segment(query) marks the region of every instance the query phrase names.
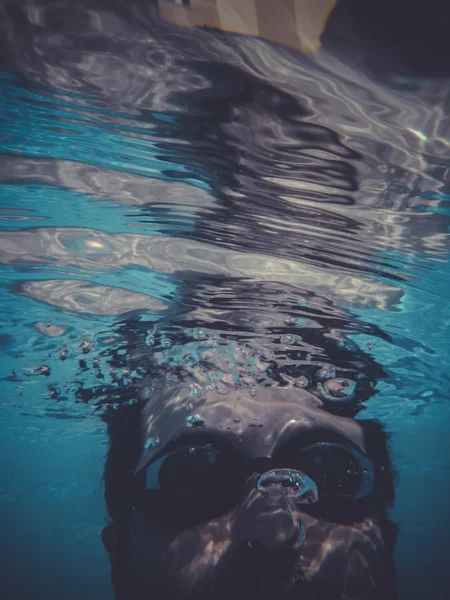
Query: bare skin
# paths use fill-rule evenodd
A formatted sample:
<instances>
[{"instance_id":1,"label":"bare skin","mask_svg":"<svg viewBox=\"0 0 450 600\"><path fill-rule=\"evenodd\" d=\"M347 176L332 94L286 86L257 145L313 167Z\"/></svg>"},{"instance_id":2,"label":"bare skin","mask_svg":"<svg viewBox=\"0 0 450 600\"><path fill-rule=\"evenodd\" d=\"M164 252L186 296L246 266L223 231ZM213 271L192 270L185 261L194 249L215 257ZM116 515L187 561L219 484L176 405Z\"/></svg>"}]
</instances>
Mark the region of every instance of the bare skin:
<instances>
[{"instance_id":1,"label":"bare skin","mask_svg":"<svg viewBox=\"0 0 450 600\"><path fill-rule=\"evenodd\" d=\"M357 421L328 414L323 410L321 400L304 390L259 389L254 397L247 391L231 391L225 395L210 391L194 399L187 385L157 390L144 407L141 419L142 456L136 469L137 475L159 457L169 453L174 442L186 448L204 443L228 445L245 462L255 461L255 471L249 473L235 502L227 511L184 525L167 505L148 512L138 507L130 510L126 541L121 543L118 527L110 524L104 531L103 540L111 558L118 599L209 598L315 598L366 600L381 598L386 555L376 508L351 520L331 518L317 505L313 509L281 494L265 495L256 486L260 474L273 467L272 463L287 445L317 431L318 440L327 433L352 444L364 452L364 433ZM193 425L186 420L191 413L201 418L201 424Z\"/></svg>"}]
</instances>

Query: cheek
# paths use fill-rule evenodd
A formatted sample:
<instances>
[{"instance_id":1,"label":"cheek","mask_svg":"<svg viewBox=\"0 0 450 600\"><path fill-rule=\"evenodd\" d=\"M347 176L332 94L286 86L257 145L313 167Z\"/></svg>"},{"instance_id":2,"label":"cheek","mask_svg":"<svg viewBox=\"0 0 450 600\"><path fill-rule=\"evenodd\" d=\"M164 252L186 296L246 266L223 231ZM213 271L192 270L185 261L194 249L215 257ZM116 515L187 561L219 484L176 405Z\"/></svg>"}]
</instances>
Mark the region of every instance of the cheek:
<instances>
[{"instance_id":1,"label":"cheek","mask_svg":"<svg viewBox=\"0 0 450 600\"><path fill-rule=\"evenodd\" d=\"M166 572L165 557L172 537L156 524L141 516L134 511L130 519L128 542L124 552L124 572L127 593L126 600L147 600L156 589L162 589L166 587Z\"/></svg>"},{"instance_id":2,"label":"cheek","mask_svg":"<svg viewBox=\"0 0 450 600\"><path fill-rule=\"evenodd\" d=\"M167 550L167 557L169 561L168 569L172 581L176 583L178 591L188 592L195 596L196 590L210 589L215 579L217 566L227 551L230 545L228 520L224 518L206 523L195 529L184 531L173 537Z\"/></svg>"},{"instance_id":3,"label":"cheek","mask_svg":"<svg viewBox=\"0 0 450 600\"><path fill-rule=\"evenodd\" d=\"M172 540L168 551L172 561L171 567L176 569L176 575L182 579L185 585L194 585L200 581L204 581L210 578L215 570L220 561L227 551L230 545L229 535L226 532L226 528L222 526L220 522L213 522L207 524L196 530L182 533Z\"/></svg>"},{"instance_id":4,"label":"cheek","mask_svg":"<svg viewBox=\"0 0 450 600\"><path fill-rule=\"evenodd\" d=\"M148 600L152 598L194 598L199 590L209 590L217 584L229 586L237 567L244 565L240 547L229 540L234 540L232 522L228 517L207 523L195 529L180 531L171 530L165 522L153 521L133 513L130 524L126 571L126 600ZM375 590L382 579L386 556L378 523L370 518L350 526L337 524L299 512L295 514L305 524L305 540L297 556L297 566L305 575L305 579L320 585L325 584L335 591L343 594L346 590L353 589L351 598L372 598ZM262 572L258 571L252 577L260 578ZM243 577L248 572L244 568Z\"/></svg>"},{"instance_id":5,"label":"cheek","mask_svg":"<svg viewBox=\"0 0 450 600\"><path fill-rule=\"evenodd\" d=\"M141 594L132 597L144 597L152 591L153 595L156 591L180 598L200 581L205 581L211 577L214 569L229 546L228 523L217 521L208 523L198 528L184 531L176 531L155 520L142 518L135 512L130 521L130 530L127 557L127 569L128 589L139 589Z\"/></svg>"},{"instance_id":6,"label":"cheek","mask_svg":"<svg viewBox=\"0 0 450 600\"><path fill-rule=\"evenodd\" d=\"M330 582L335 589L345 589L352 586L361 587L366 593L373 588L376 582L383 578L387 557L380 528L377 522L369 518L351 525L341 525L318 519L303 516L306 528L305 542L300 555L300 565L303 571L307 574L307 578Z\"/></svg>"}]
</instances>

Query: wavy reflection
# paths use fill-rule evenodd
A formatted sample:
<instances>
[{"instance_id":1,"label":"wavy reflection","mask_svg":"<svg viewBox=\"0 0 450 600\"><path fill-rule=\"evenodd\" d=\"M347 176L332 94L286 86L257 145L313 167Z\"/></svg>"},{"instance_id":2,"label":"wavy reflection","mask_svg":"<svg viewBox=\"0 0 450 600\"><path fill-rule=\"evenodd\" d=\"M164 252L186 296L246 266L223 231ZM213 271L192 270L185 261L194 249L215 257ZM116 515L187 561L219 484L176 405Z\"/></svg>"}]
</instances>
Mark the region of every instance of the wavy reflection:
<instances>
[{"instance_id":1,"label":"wavy reflection","mask_svg":"<svg viewBox=\"0 0 450 600\"><path fill-rule=\"evenodd\" d=\"M59 280L24 282L16 287L17 293L42 301L49 303L61 308L80 313L87 313L97 315L117 315L138 310L146 310L156 313L163 311L168 307L163 303L144 294L139 294L117 288L95 285L85 282L66 280Z\"/></svg>"},{"instance_id":2,"label":"wavy reflection","mask_svg":"<svg viewBox=\"0 0 450 600\"><path fill-rule=\"evenodd\" d=\"M448 66L439 60L431 71L442 79L428 79L418 45L389 63L390 51L373 50L375 38L366 35L369 20L353 2L344 0L328 11L305 55L265 39L207 28L178 27L161 16L175 10L236 8L256 11L261 2L199 1L159 10L161 2L130 0L21 0L0 5L0 107L2 114L0 177L0 270L4 283L4 314L0 339L12 358L3 382L30 414L63 418L103 417L110 435L104 483L110 521L103 533L117 600L178 599L396 599L393 558L396 530L387 512L394 499L394 475L384 428L363 413L377 414L379 389L394 388L395 400L405 394L404 372L414 384L408 406L423 406L438 388L445 389L447 373L432 347L392 320L411 310L409 293L449 260L449 109ZM317 492L310 507L294 501L294 485L309 478ZM281 469L296 471L284 487L273 474ZM256 483L265 472L272 492L264 496ZM382 28L387 50L393 45L389 20ZM417 70L404 61L418 55Z\"/></svg>"},{"instance_id":3,"label":"wavy reflection","mask_svg":"<svg viewBox=\"0 0 450 600\"><path fill-rule=\"evenodd\" d=\"M299 262L257 253L229 250L205 243L186 239L144 235L118 234L114 235L94 230L84 229L58 228L44 229L37 228L29 231L0 232L1 264L24 267L37 266L45 267L50 271L62 269L69 272L82 269L86 272L113 271L138 266L155 273L176 275L181 283L188 273L218 276L277 282L293 285L319 293L323 292L331 299L339 300L341 305L375 307L394 311L402 296L401 289L391 284L383 283L368 277L361 277L351 272L337 274L322 266L313 268Z\"/></svg>"}]
</instances>

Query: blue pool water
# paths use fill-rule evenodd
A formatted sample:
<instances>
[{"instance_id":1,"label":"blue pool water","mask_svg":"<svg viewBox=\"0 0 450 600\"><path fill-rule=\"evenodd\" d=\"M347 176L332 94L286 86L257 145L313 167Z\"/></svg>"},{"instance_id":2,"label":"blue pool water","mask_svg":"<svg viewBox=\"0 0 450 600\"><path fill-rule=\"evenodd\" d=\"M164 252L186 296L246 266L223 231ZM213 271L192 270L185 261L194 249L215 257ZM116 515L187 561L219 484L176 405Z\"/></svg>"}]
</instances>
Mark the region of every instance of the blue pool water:
<instances>
[{"instance_id":1,"label":"blue pool water","mask_svg":"<svg viewBox=\"0 0 450 600\"><path fill-rule=\"evenodd\" d=\"M429 597L430 586L450 592L447 559L450 552L448 502L450 487L450 380L448 372L450 312L448 125L445 120L446 89L433 97L389 90L366 79L356 82L344 71L332 75L317 67L319 85L309 83L314 67L280 54L281 73L277 81L265 47L230 46L229 68L198 66L193 48L191 65L175 58L190 74L168 94L146 80L161 80L156 51L144 52L146 39L92 51L80 50L71 36L74 55L44 56L54 42L41 39L41 55L18 50L17 64L6 63L0 75L0 257L2 320L0 325L1 437L1 581L7 598L111 598L109 567L99 538L106 519L101 475L108 442L102 414L111 397L127 386L132 376L121 364L137 330L151 332L160 319L169 320L183 309L264 312L266 288L289 307L309 304L340 313L348 339L366 352L387 374L376 383L377 393L364 404L363 416L380 419L391 434L392 458L398 472L397 499L391 515L401 528L395 554L400 599ZM265 57L268 74L261 74L258 53ZM127 71L127 85L119 86L119 70ZM116 67L102 65L108 56L118 58ZM151 63L154 74L140 72ZM293 72L283 80L282 69ZM206 322L202 312L193 319Z\"/></svg>"}]
</instances>

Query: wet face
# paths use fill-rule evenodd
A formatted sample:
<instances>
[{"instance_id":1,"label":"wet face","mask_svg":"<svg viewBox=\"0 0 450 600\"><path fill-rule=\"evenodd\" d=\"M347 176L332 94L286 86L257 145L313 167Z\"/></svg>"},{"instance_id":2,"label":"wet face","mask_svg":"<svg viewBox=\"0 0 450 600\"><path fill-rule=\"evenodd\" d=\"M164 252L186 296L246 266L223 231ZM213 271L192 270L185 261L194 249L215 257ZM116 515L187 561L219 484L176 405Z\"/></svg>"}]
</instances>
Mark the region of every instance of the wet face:
<instances>
[{"instance_id":1,"label":"wet face","mask_svg":"<svg viewBox=\"0 0 450 600\"><path fill-rule=\"evenodd\" d=\"M230 598L374 599L385 597L385 569L389 558L385 550L380 521L381 507L377 497L376 475L377 465L366 454L364 433L358 422L326 413L316 397L303 390L262 389L253 397L249 392L221 394L211 392L194 399L188 388L180 387L155 393L141 414L141 457L136 468L127 521L119 533L113 526L105 532L104 540L112 559L116 592L118 600Z\"/></svg>"}]
</instances>

